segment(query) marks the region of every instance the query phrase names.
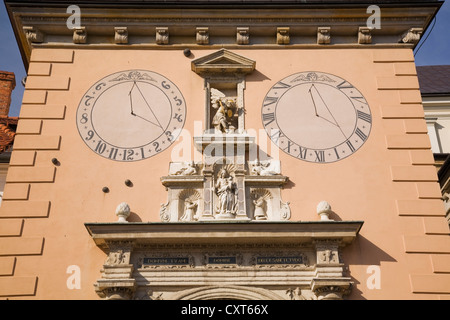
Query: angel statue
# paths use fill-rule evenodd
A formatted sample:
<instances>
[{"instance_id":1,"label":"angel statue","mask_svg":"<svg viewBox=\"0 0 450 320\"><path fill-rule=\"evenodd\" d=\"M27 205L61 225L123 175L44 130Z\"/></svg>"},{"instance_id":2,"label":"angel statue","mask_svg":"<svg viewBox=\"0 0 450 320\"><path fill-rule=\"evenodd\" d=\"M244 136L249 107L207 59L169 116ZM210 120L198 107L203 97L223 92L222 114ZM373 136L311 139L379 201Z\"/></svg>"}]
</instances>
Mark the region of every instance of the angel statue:
<instances>
[{"instance_id":1,"label":"angel statue","mask_svg":"<svg viewBox=\"0 0 450 320\"><path fill-rule=\"evenodd\" d=\"M212 125L214 126L215 130L224 133L228 133L234 131L234 127L232 126L231 121L235 113L236 109L236 104L235 100L225 96L226 95L217 89L211 88L211 105L216 111L212 121Z\"/></svg>"}]
</instances>

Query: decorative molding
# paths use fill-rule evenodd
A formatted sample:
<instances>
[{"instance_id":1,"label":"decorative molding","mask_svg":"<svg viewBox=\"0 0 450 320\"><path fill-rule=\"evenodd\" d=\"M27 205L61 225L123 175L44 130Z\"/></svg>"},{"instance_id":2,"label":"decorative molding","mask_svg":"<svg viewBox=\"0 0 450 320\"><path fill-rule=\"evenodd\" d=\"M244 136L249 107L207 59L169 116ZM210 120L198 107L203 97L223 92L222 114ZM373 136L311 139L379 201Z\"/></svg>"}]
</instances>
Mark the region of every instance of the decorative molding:
<instances>
[{"instance_id":1,"label":"decorative molding","mask_svg":"<svg viewBox=\"0 0 450 320\"><path fill-rule=\"evenodd\" d=\"M167 27L157 27L156 30L156 43L159 45L165 45L169 44L169 28Z\"/></svg>"},{"instance_id":2,"label":"decorative molding","mask_svg":"<svg viewBox=\"0 0 450 320\"><path fill-rule=\"evenodd\" d=\"M76 27L78 28L74 28L73 35L73 43L76 44L85 44L87 41L87 32L86 27Z\"/></svg>"},{"instance_id":3,"label":"decorative molding","mask_svg":"<svg viewBox=\"0 0 450 320\"><path fill-rule=\"evenodd\" d=\"M317 44L330 44L331 42L331 27L318 27L317 32Z\"/></svg>"},{"instance_id":4,"label":"decorative molding","mask_svg":"<svg viewBox=\"0 0 450 320\"><path fill-rule=\"evenodd\" d=\"M114 39L116 44L127 44L128 42L128 28L126 27L114 27L115 35Z\"/></svg>"}]
</instances>

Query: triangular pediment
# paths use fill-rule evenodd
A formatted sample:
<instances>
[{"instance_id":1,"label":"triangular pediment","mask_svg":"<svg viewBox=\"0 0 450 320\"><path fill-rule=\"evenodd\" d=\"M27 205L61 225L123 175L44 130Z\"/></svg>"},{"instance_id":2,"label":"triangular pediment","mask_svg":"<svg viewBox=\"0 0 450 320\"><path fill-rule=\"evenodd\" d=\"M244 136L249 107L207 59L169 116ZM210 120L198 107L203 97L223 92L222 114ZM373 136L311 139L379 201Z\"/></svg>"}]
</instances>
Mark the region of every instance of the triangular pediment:
<instances>
[{"instance_id":1,"label":"triangular pediment","mask_svg":"<svg viewBox=\"0 0 450 320\"><path fill-rule=\"evenodd\" d=\"M253 72L255 69L256 62L252 60L225 49L216 52L192 61L191 66L193 71L199 74L204 73L243 73L245 74Z\"/></svg>"}]
</instances>

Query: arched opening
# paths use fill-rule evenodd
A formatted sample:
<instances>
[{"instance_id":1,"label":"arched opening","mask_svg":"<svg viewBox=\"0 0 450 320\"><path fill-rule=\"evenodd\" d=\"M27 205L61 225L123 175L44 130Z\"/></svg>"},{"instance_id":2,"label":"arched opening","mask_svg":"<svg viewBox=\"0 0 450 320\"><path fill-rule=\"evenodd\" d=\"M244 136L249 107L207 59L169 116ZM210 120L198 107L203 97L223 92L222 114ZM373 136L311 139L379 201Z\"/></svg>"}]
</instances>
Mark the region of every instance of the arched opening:
<instances>
[{"instance_id":1,"label":"arched opening","mask_svg":"<svg viewBox=\"0 0 450 320\"><path fill-rule=\"evenodd\" d=\"M260 288L237 286L206 286L197 288L184 290L176 294L171 298L174 300L284 300L284 298L266 289Z\"/></svg>"}]
</instances>

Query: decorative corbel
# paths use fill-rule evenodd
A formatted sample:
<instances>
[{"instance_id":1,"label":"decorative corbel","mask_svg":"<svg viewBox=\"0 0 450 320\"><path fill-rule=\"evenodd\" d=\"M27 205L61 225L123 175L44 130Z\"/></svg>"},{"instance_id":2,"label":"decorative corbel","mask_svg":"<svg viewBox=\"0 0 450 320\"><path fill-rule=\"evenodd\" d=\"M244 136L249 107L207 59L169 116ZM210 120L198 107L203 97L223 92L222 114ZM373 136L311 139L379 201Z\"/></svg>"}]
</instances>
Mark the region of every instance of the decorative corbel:
<instances>
[{"instance_id":1,"label":"decorative corbel","mask_svg":"<svg viewBox=\"0 0 450 320\"><path fill-rule=\"evenodd\" d=\"M38 29L32 26L24 26L23 29L24 32L27 40L30 44L33 43L40 43L44 42L44 34Z\"/></svg>"},{"instance_id":2,"label":"decorative corbel","mask_svg":"<svg viewBox=\"0 0 450 320\"><path fill-rule=\"evenodd\" d=\"M160 45L164 45L169 44L169 32L168 27L157 27L156 30L156 43Z\"/></svg>"},{"instance_id":3,"label":"decorative corbel","mask_svg":"<svg viewBox=\"0 0 450 320\"><path fill-rule=\"evenodd\" d=\"M419 42L423 32L423 28L411 28L403 35L400 41L401 42L405 43L416 44Z\"/></svg>"},{"instance_id":4,"label":"decorative corbel","mask_svg":"<svg viewBox=\"0 0 450 320\"><path fill-rule=\"evenodd\" d=\"M202 45L210 44L209 43L209 28L207 27L197 27L196 30L196 40L197 44Z\"/></svg>"},{"instance_id":5,"label":"decorative corbel","mask_svg":"<svg viewBox=\"0 0 450 320\"><path fill-rule=\"evenodd\" d=\"M331 27L318 27L317 38L317 44L330 44L331 40Z\"/></svg>"},{"instance_id":6,"label":"decorative corbel","mask_svg":"<svg viewBox=\"0 0 450 320\"><path fill-rule=\"evenodd\" d=\"M127 27L116 27L114 28L115 32L115 43L118 44L127 44L128 42L128 31Z\"/></svg>"},{"instance_id":7,"label":"decorative corbel","mask_svg":"<svg viewBox=\"0 0 450 320\"><path fill-rule=\"evenodd\" d=\"M237 44L242 45L250 44L249 43L249 28L247 27L238 27L237 30Z\"/></svg>"},{"instance_id":8,"label":"decorative corbel","mask_svg":"<svg viewBox=\"0 0 450 320\"><path fill-rule=\"evenodd\" d=\"M285 45L290 43L290 36L289 31L290 33L290 28L288 27L278 27L277 30L277 44L281 45Z\"/></svg>"},{"instance_id":9,"label":"decorative corbel","mask_svg":"<svg viewBox=\"0 0 450 320\"><path fill-rule=\"evenodd\" d=\"M372 41L371 28L367 27L359 27L358 36L358 43L361 44L368 44L372 43Z\"/></svg>"},{"instance_id":10,"label":"decorative corbel","mask_svg":"<svg viewBox=\"0 0 450 320\"><path fill-rule=\"evenodd\" d=\"M350 277L346 278L315 278L312 280L311 287L312 292L317 296L318 300L342 300L345 295L350 295L353 284Z\"/></svg>"},{"instance_id":11,"label":"decorative corbel","mask_svg":"<svg viewBox=\"0 0 450 320\"><path fill-rule=\"evenodd\" d=\"M73 33L73 43L78 44L85 44L87 41L87 32L86 27L75 27Z\"/></svg>"}]
</instances>

